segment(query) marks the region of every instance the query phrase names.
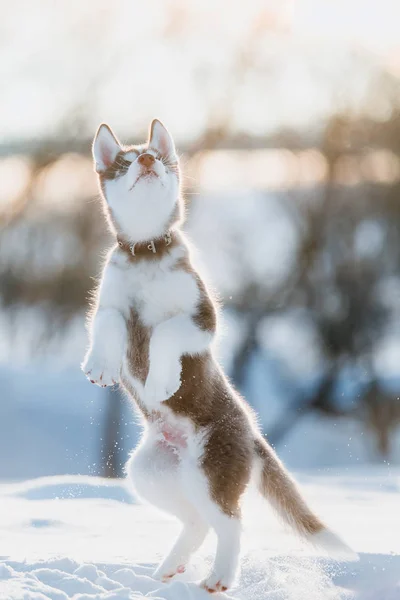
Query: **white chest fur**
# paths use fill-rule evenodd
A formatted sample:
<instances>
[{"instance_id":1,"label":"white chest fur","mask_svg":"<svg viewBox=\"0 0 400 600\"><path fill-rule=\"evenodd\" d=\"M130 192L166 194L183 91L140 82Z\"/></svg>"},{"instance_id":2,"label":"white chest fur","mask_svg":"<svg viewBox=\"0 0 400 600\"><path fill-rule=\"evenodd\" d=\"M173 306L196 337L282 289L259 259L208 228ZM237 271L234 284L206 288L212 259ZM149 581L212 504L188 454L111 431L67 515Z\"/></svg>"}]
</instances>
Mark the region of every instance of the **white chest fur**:
<instances>
[{"instance_id":1,"label":"white chest fur","mask_svg":"<svg viewBox=\"0 0 400 600\"><path fill-rule=\"evenodd\" d=\"M178 314L193 314L199 299L199 291L196 281L191 274L176 268L176 263L182 254L179 247L160 260L142 260L135 263L120 255L113 256L105 270L102 285L107 297L112 296L114 304L127 318L132 307L138 311L141 320L144 325L153 327L165 319Z\"/></svg>"},{"instance_id":2,"label":"white chest fur","mask_svg":"<svg viewBox=\"0 0 400 600\"><path fill-rule=\"evenodd\" d=\"M191 275L182 271L167 269L156 269L152 272L146 272L139 268L134 275L136 286L132 299L137 309L144 324L150 326L154 326L166 318L181 313L193 313L198 299L198 291L196 283Z\"/></svg>"}]
</instances>

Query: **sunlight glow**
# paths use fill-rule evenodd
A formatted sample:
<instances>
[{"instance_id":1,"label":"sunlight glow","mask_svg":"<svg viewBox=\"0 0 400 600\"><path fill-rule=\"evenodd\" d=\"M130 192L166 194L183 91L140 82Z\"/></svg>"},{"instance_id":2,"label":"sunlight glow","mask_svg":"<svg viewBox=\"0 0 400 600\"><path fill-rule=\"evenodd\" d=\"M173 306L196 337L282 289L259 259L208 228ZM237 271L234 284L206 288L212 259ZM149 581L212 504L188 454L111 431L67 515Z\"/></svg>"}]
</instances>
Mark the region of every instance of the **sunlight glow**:
<instances>
[{"instance_id":1,"label":"sunlight glow","mask_svg":"<svg viewBox=\"0 0 400 600\"><path fill-rule=\"evenodd\" d=\"M178 139L196 138L214 116L226 110L232 113L232 129L268 132L287 124L302 125L324 117L334 109L335 93L344 98L356 98L371 65L361 68L354 60L354 51L396 71L400 68L398 30L400 19L400 3L392 0L286 0L281 2L256 0L248 3L189 1L135 3L123 0L117 12L105 0L83 3L72 2L60 9L57 4L42 0L34 3L25 1L16 5L8 4L2 15L2 25L9 34L3 38L3 50L0 57L0 75L6 83L0 98L1 121L0 133L3 140L52 134L68 115L82 116L89 134L101 120L110 120L114 126L136 137L147 128L147 123L155 114L166 121ZM239 69L248 64L251 68L243 80ZM60 133L76 135L77 131L60 129Z\"/></svg>"}]
</instances>

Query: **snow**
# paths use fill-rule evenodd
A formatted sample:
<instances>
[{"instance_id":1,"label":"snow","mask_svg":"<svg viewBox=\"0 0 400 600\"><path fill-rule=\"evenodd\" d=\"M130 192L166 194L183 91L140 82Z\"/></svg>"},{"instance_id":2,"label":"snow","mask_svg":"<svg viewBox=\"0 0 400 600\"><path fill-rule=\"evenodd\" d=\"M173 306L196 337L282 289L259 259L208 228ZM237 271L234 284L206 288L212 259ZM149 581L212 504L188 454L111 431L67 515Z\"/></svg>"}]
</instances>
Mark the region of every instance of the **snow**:
<instances>
[{"instance_id":1,"label":"snow","mask_svg":"<svg viewBox=\"0 0 400 600\"><path fill-rule=\"evenodd\" d=\"M88 476L54 476L0 485L0 600L123 600L204 600L210 596L196 585L210 565L215 540L211 534L186 572L167 585L151 578L155 565L171 544L179 529L179 523L149 507L136 503L124 481L114 481ZM400 486L400 469L365 466L327 473L312 471L296 473L306 498L323 519L361 555L359 563L337 563L327 557L319 556L314 548L304 544L281 526L263 500L251 491L245 500L242 564L242 571L237 587L227 593L214 597L249 600L398 600L400 596L400 538L396 527Z\"/></svg>"}]
</instances>

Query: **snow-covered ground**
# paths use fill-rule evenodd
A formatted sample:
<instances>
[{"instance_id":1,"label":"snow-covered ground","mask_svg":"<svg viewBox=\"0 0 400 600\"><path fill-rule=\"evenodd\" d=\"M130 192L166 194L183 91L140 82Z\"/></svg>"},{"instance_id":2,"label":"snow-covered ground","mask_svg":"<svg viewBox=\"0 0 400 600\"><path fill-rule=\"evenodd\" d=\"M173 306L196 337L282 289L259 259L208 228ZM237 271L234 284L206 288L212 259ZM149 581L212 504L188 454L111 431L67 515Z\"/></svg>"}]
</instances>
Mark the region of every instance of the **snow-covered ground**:
<instances>
[{"instance_id":1,"label":"snow-covered ground","mask_svg":"<svg viewBox=\"0 0 400 600\"><path fill-rule=\"evenodd\" d=\"M155 564L171 544L179 529L179 524L149 507L135 503L123 481L112 481L86 476L56 476L16 483L0 484L0 600L123 600L199 600L211 597L196 585L209 566L215 540L211 534L188 570L167 585L153 580L152 574ZM363 467L355 469L343 469L335 473L301 472L297 477L308 500L320 514L360 555L360 563L339 564L320 556L282 528L263 500L251 492L245 500L242 569L237 587L221 597L246 600L341 600L352 598L363 600L398 600L400 596L400 531L398 515L400 486L400 469Z\"/></svg>"}]
</instances>

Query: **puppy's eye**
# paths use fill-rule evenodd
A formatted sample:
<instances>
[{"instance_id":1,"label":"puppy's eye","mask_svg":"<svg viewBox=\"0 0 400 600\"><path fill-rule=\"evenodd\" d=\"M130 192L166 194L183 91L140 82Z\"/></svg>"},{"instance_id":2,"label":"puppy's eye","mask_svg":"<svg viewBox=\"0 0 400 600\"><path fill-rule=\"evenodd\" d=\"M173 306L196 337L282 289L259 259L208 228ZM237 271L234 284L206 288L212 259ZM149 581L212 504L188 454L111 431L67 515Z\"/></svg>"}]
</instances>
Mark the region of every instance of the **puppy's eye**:
<instances>
[{"instance_id":1,"label":"puppy's eye","mask_svg":"<svg viewBox=\"0 0 400 600\"><path fill-rule=\"evenodd\" d=\"M115 163L115 167L118 172L118 176L125 174L129 168L133 161L129 160L128 160L124 157L120 157Z\"/></svg>"}]
</instances>

